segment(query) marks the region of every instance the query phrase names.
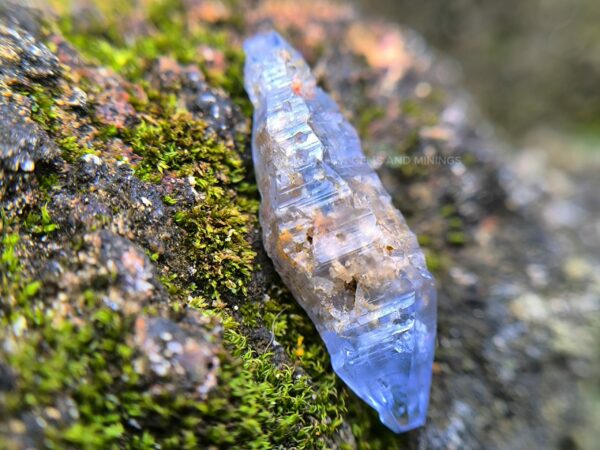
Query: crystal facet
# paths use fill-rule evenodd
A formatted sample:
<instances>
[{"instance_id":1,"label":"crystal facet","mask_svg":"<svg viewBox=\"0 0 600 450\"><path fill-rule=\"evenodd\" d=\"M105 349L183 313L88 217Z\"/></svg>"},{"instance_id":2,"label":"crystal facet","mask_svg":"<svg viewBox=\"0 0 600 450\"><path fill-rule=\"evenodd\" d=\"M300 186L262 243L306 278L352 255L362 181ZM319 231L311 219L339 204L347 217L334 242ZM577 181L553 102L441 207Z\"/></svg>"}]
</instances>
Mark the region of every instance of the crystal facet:
<instances>
[{"instance_id":1,"label":"crystal facet","mask_svg":"<svg viewBox=\"0 0 600 450\"><path fill-rule=\"evenodd\" d=\"M262 199L260 214L264 244L278 272L294 296L313 321L328 349L334 370L357 395L378 411L382 422L395 432L406 431L424 424L428 405L436 329L436 297L434 281L426 266L423 254L400 212L394 207L378 176L367 163L356 131L345 119L332 99L316 85L315 79L303 57L275 32L257 34L245 42L245 87L254 106L253 157L257 180Z\"/></svg>"}]
</instances>

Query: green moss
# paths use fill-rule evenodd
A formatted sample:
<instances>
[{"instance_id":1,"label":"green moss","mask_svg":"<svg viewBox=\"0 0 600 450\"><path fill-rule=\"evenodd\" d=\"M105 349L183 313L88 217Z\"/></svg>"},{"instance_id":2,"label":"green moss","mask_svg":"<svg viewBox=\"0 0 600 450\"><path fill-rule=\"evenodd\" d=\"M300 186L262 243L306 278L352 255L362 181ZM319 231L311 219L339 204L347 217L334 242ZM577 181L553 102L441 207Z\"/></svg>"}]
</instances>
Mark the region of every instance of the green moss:
<instances>
[{"instance_id":1,"label":"green moss","mask_svg":"<svg viewBox=\"0 0 600 450\"><path fill-rule=\"evenodd\" d=\"M177 203L177 199L174 198L169 195L165 195L163 198L163 201L166 205L171 206L176 205Z\"/></svg>"},{"instance_id":2,"label":"green moss","mask_svg":"<svg viewBox=\"0 0 600 450\"><path fill-rule=\"evenodd\" d=\"M250 277L255 256L246 237L255 222L256 202L243 196L243 181L245 174L240 156L235 150L226 146L207 130L205 124L184 112L178 112L166 118L153 119L153 123L142 122L131 131L123 130L121 137L142 158L135 168L135 172L142 180L156 183L161 181L167 174L172 177L186 178L203 197L203 201L185 209L175 210L173 214L174 221L185 231L184 239L190 262L195 264L203 289L209 296L218 299L223 291L235 293L245 291L245 285ZM163 199L169 204L176 205L176 197L168 196Z\"/></svg>"},{"instance_id":3,"label":"green moss","mask_svg":"<svg viewBox=\"0 0 600 450\"><path fill-rule=\"evenodd\" d=\"M40 124L45 130L51 130L55 126L57 117L55 107L55 91L50 87L34 83L27 89L22 91L22 93L28 96L31 101L31 118Z\"/></svg>"},{"instance_id":4,"label":"green moss","mask_svg":"<svg viewBox=\"0 0 600 450\"><path fill-rule=\"evenodd\" d=\"M44 428L44 447L51 449L73 448L90 449L128 448L133 449L153 449L160 445L164 449L197 449L201 442L218 442L210 438L212 427L197 428L214 414L204 409L207 403L199 401L181 391L174 395L151 392L135 365L138 354L131 344L135 321L138 315L112 309L94 289L88 289L80 294L69 294L68 309L63 302L46 303L42 294L44 288L41 280L29 280L25 278L18 260L20 241L18 233L10 232L3 235L0 267L2 275L0 313L0 340L5 344L0 350L1 361L10 367L15 377L15 384L11 390L2 394L3 413L17 422L22 415L34 411L36 415L51 414L54 419L46 417ZM78 415L55 422L56 414L62 414L60 404L66 401L73 401ZM137 432L133 422L143 424L144 432ZM156 311L149 307L143 312L147 315L155 315Z\"/></svg>"},{"instance_id":5,"label":"green moss","mask_svg":"<svg viewBox=\"0 0 600 450\"><path fill-rule=\"evenodd\" d=\"M16 252L16 248L20 238L18 233L6 233L2 235L2 252L0 258L0 265L2 269L3 278L12 274L16 273L20 265Z\"/></svg>"},{"instance_id":6,"label":"green moss","mask_svg":"<svg viewBox=\"0 0 600 450\"><path fill-rule=\"evenodd\" d=\"M466 243L466 234L461 231L449 231L446 235L447 242L454 245L461 245Z\"/></svg>"},{"instance_id":7,"label":"green moss","mask_svg":"<svg viewBox=\"0 0 600 450\"><path fill-rule=\"evenodd\" d=\"M241 159L235 151L229 149L211 133L208 132L204 123L194 118L188 113L176 113L166 118L162 118L152 124L143 122L130 132L125 129L123 138L125 142L131 145L133 150L144 159L136 167L136 173L142 180L156 182L160 181L167 171L178 177L188 177L193 176L202 187L207 190L207 194L213 196L219 196L223 194L220 190L210 191L209 187L215 187L222 184L235 184L241 182L244 176Z\"/></svg>"},{"instance_id":8,"label":"green moss","mask_svg":"<svg viewBox=\"0 0 600 450\"><path fill-rule=\"evenodd\" d=\"M254 349L245 336L238 331L239 325L231 318L224 321L226 328L225 340L229 345L233 355L241 362L223 364L221 395L217 393L207 406L219 423L210 434L215 443L226 446L247 444L243 448L264 449L276 447L307 449L326 448L323 437L330 436L340 425L344 408L344 398L338 395L335 376L322 370L316 378L299 373L295 364L276 368L272 361L272 353L267 350L259 353ZM318 357L323 358L322 352Z\"/></svg>"},{"instance_id":9,"label":"green moss","mask_svg":"<svg viewBox=\"0 0 600 450\"><path fill-rule=\"evenodd\" d=\"M408 99L402 103L402 113L409 119L416 122L420 126L432 126L438 123L439 118L437 113L438 109L437 105L442 99L435 96L431 96L426 99L422 99L412 98Z\"/></svg>"},{"instance_id":10,"label":"green moss","mask_svg":"<svg viewBox=\"0 0 600 450\"><path fill-rule=\"evenodd\" d=\"M88 148L80 144L77 137L73 136L63 136L65 137L60 137L55 141L58 145L61 152L62 157L68 162L72 163L87 154L95 154L97 153L94 149Z\"/></svg>"},{"instance_id":11,"label":"green moss","mask_svg":"<svg viewBox=\"0 0 600 450\"><path fill-rule=\"evenodd\" d=\"M10 416L55 406L58 399L73 398L80 414L67 428L47 427L45 444L50 448L82 448L189 449L213 446L220 448L323 448L348 417L363 449L390 448L374 414L348 392L331 369L325 348L308 317L283 288L275 286L265 299L246 298L246 289L254 269L254 254L247 237L256 224L257 188L247 179L238 152L211 136L205 124L176 109L177 97L152 91L142 77L160 55L169 55L181 62L201 65L210 83L222 87L249 116L249 104L242 87L243 52L232 44L228 31L198 26L188 29L179 1L153 2L148 14L155 31L150 35L125 39L118 27L128 20L129 9L120 10L119 2L101 2L107 25L80 30L68 16L60 23L68 38L89 57L112 68L144 88L147 96L131 99L142 120L126 130L102 125L92 145L62 133L53 96L35 94L35 117L55 139L65 160L72 162L89 152L98 152L112 139L120 139L136 153L135 172L144 182L165 183L165 178L180 178L192 183L201 200L192 204L175 191L163 196L168 212L182 232L177 236L190 267L196 268L195 283L190 283L188 274L169 272L168 262L157 252L147 251L156 265L173 310L182 312L184 304L221 319L227 354L222 354L218 386L205 402L197 400L181 391L171 394L154 394L136 372L131 340L135 317L107 307L93 286L69 300L69 307L78 310L78 321L62 315L59 305L44 304L45 287L38 280L6 275L19 272L18 234L9 233L3 238L2 267L2 294L9 292L14 301L0 314L0 337L15 340L16 348L6 359L17 375L18 384L7 400ZM31 234L61 232L52 228L52 221L44 207L24 219L23 232ZM225 69L216 69L203 60L197 49L204 44L224 53ZM273 339L266 342L251 336L268 329ZM42 185L48 190L61 181L54 176ZM248 136L242 135L236 148L247 146ZM381 114L375 109L364 120L364 124ZM22 330L19 339L12 339L14 330ZM143 432L131 424L140 422ZM237 313L231 305L242 305Z\"/></svg>"},{"instance_id":12,"label":"green moss","mask_svg":"<svg viewBox=\"0 0 600 450\"><path fill-rule=\"evenodd\" d=\"M8 413L15 417L30 409L43 410L48 407L55 408L57 399L72 398L78 406L79 418L66 429L58 429L48 424L46 431L48 448L63 448L74 445L86 449L110 448L117 443L127 421L139 415L152 415L153 409L150 396L144 399L138 385L139 377L133 367L132 354L124 339L133 327L133 318L112 310L99 299L88 296L80 300L78 307L89 320L75 321L61 315L61 311L43 304L37 296L40 286L39 280L25 284L16 303L10 307L5 304L0 318L5 342L12 329L18 339L11 339L14 348L3 357L17 375L17 387L7 395L5 405ZM120 367L119 373L114 373L114 367Z\"/></svg>"},{"instance_id":13,"label":"green moss","mask_svg":"<svg viewBox=\"0 0 600 450\"><path fill-rule=\"evenodd\" d=\"M449 259L444 253L427 248L424 248L427 266L434 275L438 275L452 265Z\"/></svg>"},{"instance_id":14,"label":"green moss","mask_svg":"<svg viewBox=\"0 0 600 450\"><path fill-rule=\"evenodd\" d=\"M262 301L247 302L240 308L241 320L230 319L224 321L226 329L225 339L233 349L233 354L243 356L245 368L257 366L263 369L253 374L259 379L247 380L247 368L234 376L243 380L243 385L262 382L263 377L279 382L285 379L289 367L293 367L296 373L305 373L308 384L301 384L292 390L281 391L281 387L265 385L261 389L261 407L269 402L282 406L279 410L266 407L271 416L265 415L263 427L267 427L269 434L258 438L254 443L264 443L264 447L258 445L254 448L271 448L281 445L285 448L327 448L327 437L331 438L344 420L351 423L353 432L361 449L378 450L397 448L399 439L381 425L376 413L348 390L331 369L327 352L311 321L285 289L276 285ZM257 351L240 331L239 322L250 329L268 329L273 338L259 347L262 351ZM284 376L274 367L269 355L275 345L283 347L290 362L284 369ZM292 436L298 436L297 440L279 440L280 429L273 426L279 422L292 423L291 430L286 427L282 431ZM238 421L244 417L244 411L237 411ZM315 423L311 418L316 413L321 420ZM307 417L314 425L308 426Z\"/></svg>"},{"instance_id":15,"label":"green moss","mask_svg":"<svg viewBox=\"0 0 600 450\"><path fill-rule=\"evenodd\" d=\"M40 189L43 193L47 193L57 186L59 181L58 174L49 172L47 173L36 173Z\"/></svg>"},{"instance_id":16,"label":"green moss","mask_svg":"<svg viewBox=\"0 0 600 450\"><path fill-rule=\"evenodd\" d=\"M197 64L203 69L210 83L224 88L235 102L249 113L249 104L243 89L242 78L243 56L241 49L231 45L231 38L225 29L207 29L199 25L188 26L182 5L179 1L152 1L145 10L146 18L155 28L150 35L124 40L120 29L129 11L122 11L109 1L97 5L107 18L100 26L92 26L83 31L67 16L63 16L59 25L64 34L83 54L102 65L107 65L144 88L147 99L132 98L132 103L139 113L148 117L132 129L119 130L114 127L102 127L97 137L105 142L113 138L121 138L141 159L135 166L135 174L145 182L160 183L165 176L189 179L204 199L196 207L173 210L174 221L185 231L185 242L191 262L195 264L199 274L199 284L209 297L220 299L222 292L241 293L250 277L254 255L245 237L255 222L256 202L254 188L243 181L245 175L239 155L208 131L205 124L183 111L177 111L177 99L175 95L156 92L143 80L143 76L159 56L169 55L182 64ZM70 161L90 151L71 137L59 141L64 159ZM208 46L222 53L225 59L224 69L215 70L203 58L198 48ZM163 197L166 204L174 206L179 202L175 195Z\"/></svg>"},{"instance_id":17,"label":"green moss","mask_svg":"<svg viewBox=\"0 0 600 450\"><path fill-rule=\"evenodd\" d=\"M81 144L76 136L69 135L61 121L64 120L60 115L61 111L56 99L60 97L60 88L52 86L47 86L33 82L26 87L20 89L17 93L27 96L31 102L30 113L30 117L52 136L59 149L64 160L71 163L75 161L85 154L93 153L94 154L98 153L98 149L90 148L88 146ZM45 182L41 189L46 190L57 181L57 175L51 173L41 177Z\"/></svg>"},{"instance_id":18,"label":"green moss","mask_svg":"<svg viewBox=\"0 0 600 450\"><path fill-rule=\"evenodd\" d=\"M225 339L232 356L223 355L218 387L205 402L183 394L153 394L146 389L135 368L135 352L127 342L133 330L134 317L107 307L93 291L71 301L89 321L74 321L62 316L59 310L41 304L37 295L41 287L39 281L24 284L18 303L0 318L2 330L17 330L20 336L6 360L18 375L18 385L6 398L7 411L13 416L30 409L42 410L56 407L57 398L72 398L78 406L79 417L66 428L46 427L47 448L63 448L70 446L86 449L125 448L154 448L158 444L165 449L198 448L202 445L215 445L221 448L267 449L275 447L307 449L326 448L325 437L329 436L340 426L345 408L345 395L339 392L335 376L324 368L327 357L321 345L310 343L303 359L282 367L274 367L269 349L259 353L240 331L240 325L226 312L213 309L205 310L206 314L219 316L225 328ZM276 338L287 344L286 327L275 327ZM129 427L132 420L143 424L145 431L138 433ZM302 366L309 374L298 372Z\"/></svg>"},{"instance_id":19,"label":"green moss","mask_svg":"<svg viewBox=\"0 0 600 450\"><path fill-rule=\"evenodd\" d=\"M177 223L188 232L186 240L190 253L194 260L199 271L199 277L207 282L207 291L215 298L219 298L221 290L226 289L233 293L240 291L245 293L245 285L250 277L255 253L251 249L246 239L248 219L237 210L226 204L219 208L209 208L203 204L199 204L189 212L179 212L175 218Z\"/></svg>"},{"instance_id":20,"label":"green moss","mask_svg":"<svg viewBox=\"0 0 600 450\"><path fill-rule=\"evenodd\" d=\"M464 245L467 241L467 233L465 232L464 223L453 205L445 205L441 210L442 217L444 217L447 230L445 237L448 244L457 246Z\"/></svg>"},{"instance_id":21,"label":"green moss","mask_svg":"<svg viewBox=\"0 0 600 450\"><path fill-rule=\"evenodd\" d=\"M58 225L52 222L50 215L47 208L47 205L43 205L39 210L39 212L31 211L25 219L24 223L24 227L29 231L34 234L48 234L58 229Z\"/></svg>"},{"instance_id":22,"label":"green moss","mask_svg":"<svg viewBox=\"0 0 600 450\"><path fill-rule=\"evenodd\" d=\"M368 127L375 121L385 116L385 113L381 107L377 105L366 105L362 110L362 112L358 118L357 122L357 126L359 135L364 137L368 135Z\"/></svg>"},{"instance_id":23,"label":"green moss","mask_svg":"<svg viewBox=\"0 0 600 450\"><path fill-rule=\"evenodd\" d=\"M243 88L243 53L241 49L231 44L232 40L226 27L213 26L209 29L198 23L191 26L186 22L186 15L181 0L164 0L151 2L143 12L149 22L156 29L148 36L136 36L132 39L125 40L120 29L127 18L127 10L123 10L118 2L95 2L107 16L105 21L85 30L79 29L74 21L66 15L61 18L59 25L62 32L76 48L88 57L101 64L112 68L132 81L140 81L153 62L160 56L170 56L183 64L195 64L202 68L209 82L224 89L239 106L248 114L252 110ZM221 53L224 59L224 67L214 68L204 58L199 50L203 46L210 47Z\"/></svg>"},{"instance_id":24,"label":"green moss","mask_svg":"<svg viewBox=\"0 0 600 450\"><path fill-rule=\"evenodd\" d=\"M402 141L396 149L396 154L403 155L407 154L418 146L419 142L419 131L416 129L412 129L408 134ZM417 171L418 169L414 163L400 165L400 169L406 174L404 175L411 176L413 172Z\"/></svg>"}]
</instances>

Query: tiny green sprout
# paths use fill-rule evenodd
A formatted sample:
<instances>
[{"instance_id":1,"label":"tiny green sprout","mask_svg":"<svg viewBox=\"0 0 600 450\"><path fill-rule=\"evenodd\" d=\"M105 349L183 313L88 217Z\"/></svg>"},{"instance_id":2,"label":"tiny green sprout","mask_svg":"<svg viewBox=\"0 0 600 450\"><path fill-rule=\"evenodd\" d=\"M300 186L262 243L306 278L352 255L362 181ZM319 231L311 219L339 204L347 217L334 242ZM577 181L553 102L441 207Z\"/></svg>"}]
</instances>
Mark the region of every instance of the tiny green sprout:
<instances>
[{"instance_id":1,"label":"tiny green sprout","mask_svg":"<svg viewBox=\"0 0 600 450\"><path fill-rule=\"evenodd\" d=\"M23 289L20 296L22 301L29 299L35 296L39 290L41 286L41 281L37 280L27 284Z\"/></svg>"},{"instance_id":2,"label":"tiny green sprout","mask_svg":"<svg viewBox=\"0 0 600 450\"><path fill-rule=\"evenodd\" d=\"M174 198L169 195L165 195L163 198L163 202L167 205L172 206L177 204L177 199Z\"/></svg>"},{"instance_id":3,"label":"tiny green sprout","mask_svg":"<svg viewBox=\"0 0 600 450\"><path fill-rule=\"evenodd\" d=\"M460 231L451 231L447 233L446 238L449 243L455 245L461 245L465 243L466 241L466 236L464 232Z\"/></svg>"},{"instance_id":4,"label":"tiny green sprout","mask_svg":"<svg viewBox=\"0 0 600 450\"><path fill-rule=\"evenodd\" d=\"M49 234L58 229L59 227L57 224L53 223L50 214L48 210L47 203L40 208L39 213L34 212L30 212L26 218L24 223L26 228L33 234Z\"/></svg>"},{"instance_id":5,"label":"tiny green sprout","mask_svg":"<svg viewBox=\"0 0 600 450\"><path fill-rule=\"evenodd\" d=\"M19 242L20 238L18 233L12 233L8 234L5 234L2 240L2 244L3 248L2 253L0 257L0 261L1 265L5 267L8 273L16 273L18 270L20 265L18 257L16 253L16 247Z\"/></svg>"}]
</instances>

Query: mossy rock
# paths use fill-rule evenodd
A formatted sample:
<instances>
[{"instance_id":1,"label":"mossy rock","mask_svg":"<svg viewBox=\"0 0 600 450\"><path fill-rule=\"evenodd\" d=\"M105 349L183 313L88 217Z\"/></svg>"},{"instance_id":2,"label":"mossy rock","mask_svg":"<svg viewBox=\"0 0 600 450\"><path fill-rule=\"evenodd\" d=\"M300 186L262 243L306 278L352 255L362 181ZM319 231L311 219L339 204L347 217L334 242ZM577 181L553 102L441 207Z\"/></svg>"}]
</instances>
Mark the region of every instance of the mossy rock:
<instances>
[{"instance_id":1,"label":"mossy rock","mask_svg":"<svg viewBox=\"0 0 600 450\"><path fill-rule=\"evenodd\" d=\"M474 322L465 319L481 301L473 283L444 285L461 261L464 273L478 266L494 270L506 252L481 262L480 228L503 220L507 231L498 238L508 253L508 237L527 241L531 230L524 218L506 207L497 164L482 148L486 142L468 120L444 121L444 114L462 104L453 84L437 77L443 64L430 54L408 47L410 40L395 27L364 25L346 5L324 2L313 11L290 2L230 2L183 0L93 1L77 4L52 0L53 13L30 10L11 3L0 3L0 201L2 205L0 278L0 446L8 448L161 448L165 449L198 448L446 448L454 444L473 449L493 424L503 425L488 437L493 444L508 430L520 433L525 420L545 431L530 437L535 444L550 442L550 424L526 410L524 399L510 395L501 378L489 375L497 354L486 350L498 324L517 320L508 313ZM440 335L450 337L438 352L429 426L399 438L379 424L376 415L342 385L329 366L328 355L311 322L283 286L263 250L257 220L258 197L250 160L250 106L242 87L242 36L272 20L321 70L323 84L336 96L361 132L368 155L382 162L379 173L420 238L432 269L442 281ZM402 61L366 51L362 41L377 46L407 46ZM470 336L462 349L452 345L456 328ZM431 152L445 156L449 164L422 164ZM510 361L529 374L536 367L514 356ZM499 402L502 407L477 414L481 402ZM534 375L519 387L541 389ZM488 288L492 282L482 274L480 284ZM476 380L468 393L468 376ZM347 43L330 49L332 42Z\"/></svg>"}]
</instances>

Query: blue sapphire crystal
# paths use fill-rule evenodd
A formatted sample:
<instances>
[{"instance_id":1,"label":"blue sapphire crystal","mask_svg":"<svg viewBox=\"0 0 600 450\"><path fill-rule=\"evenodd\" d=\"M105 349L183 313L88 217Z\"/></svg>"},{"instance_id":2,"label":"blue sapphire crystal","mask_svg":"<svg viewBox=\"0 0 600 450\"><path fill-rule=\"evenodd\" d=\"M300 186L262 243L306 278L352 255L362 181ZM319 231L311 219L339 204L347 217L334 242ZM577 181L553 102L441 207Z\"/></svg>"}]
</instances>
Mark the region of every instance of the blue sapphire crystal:
<instances>
[{"instance_id":1,"label":"blue sapphire crystal","mask_svg":"<svg viewBox=\"0 0 600 450\"><path fill-rule=\"evenodd\" d=\"M257 180L262 199L260 213L264 245L278 272L296 299L310 316L328 349L334 370L357 395L378 411L382 422L395 432L403 432L424 424L428 405L436 331L436 295L434 281L426 266L423 254L400 212L393 205L378 176L367 163L357 134L328 95L316 85L315 79L303 58L276 32L255 35L246 41L245 87L254 106L253 156Z\"/></svg>"}]
</instances>

